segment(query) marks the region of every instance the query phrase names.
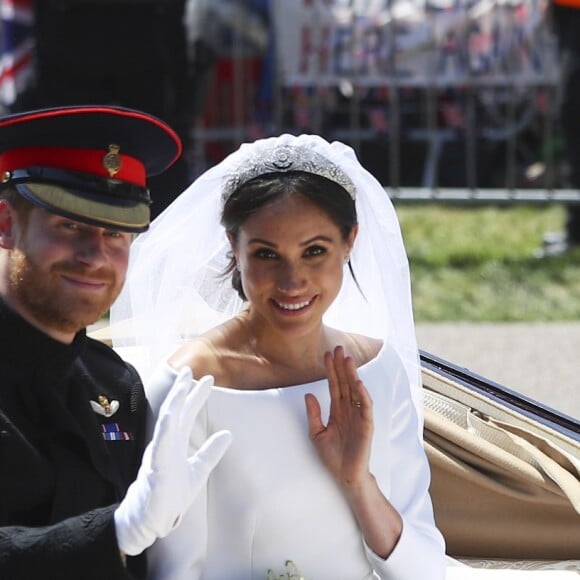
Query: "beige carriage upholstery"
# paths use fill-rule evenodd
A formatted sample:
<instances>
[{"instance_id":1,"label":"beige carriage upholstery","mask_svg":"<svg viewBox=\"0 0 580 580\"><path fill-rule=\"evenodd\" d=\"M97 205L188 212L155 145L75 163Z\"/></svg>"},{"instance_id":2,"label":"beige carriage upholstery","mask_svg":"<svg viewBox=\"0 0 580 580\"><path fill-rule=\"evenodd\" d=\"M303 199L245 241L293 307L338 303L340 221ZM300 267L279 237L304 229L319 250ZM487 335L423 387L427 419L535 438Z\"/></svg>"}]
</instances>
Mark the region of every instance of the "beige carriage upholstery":
<instances>
[{"instance_id":1,"label":"beige carriage upholstery","mask_svg":"<svg viewBox=\"0 0 580 580\"><path fill-rule=\"evenodd\" d=\"M460 562L472 568L480 570L507 570L516 571L522 574L525 572L560 572L556 578L571 576L573 572L577 577L580 576L580 560L551 561L539 560L502 560L480 559L462 559ZM567 572L568 574L564 576L562 572ZM536 577L535 574L532 578Z\"/></svg>"},{"instance_id":2,"label":"beige carriage upholstery","mask_svg":"<svg viewBox=\"0 0 580 580\"><path fill-rule=\"evenodd\" d=\"M566 568L556 565L539 563L533 562L526 566L522 567L518 563L499 561L496 566L470 567L448 567L445 580L571 580L578 579L580 572L578 566L574 563Z\"/></svg>"},{"instance_id":3,"label":"beige carriage upholstery","mask_svg":"<svg viewBox=\"0 0 580 580\"><path fill-rule=\"evenodd\" d=\"M542 580L560 571L557 578L580 574L580 450L577 442L545 425L469 389L428 369L423 369L425 425L424 440L432 472L431 491L437 523L445 538L449 554L481 572L477 575L454 576L450 573L449 578L480 578L485 569L489 572L483 577L498 578L491 570L511 570L520 572L513 578L536 577L542 569Z\"/></svg>"}]
</instances>

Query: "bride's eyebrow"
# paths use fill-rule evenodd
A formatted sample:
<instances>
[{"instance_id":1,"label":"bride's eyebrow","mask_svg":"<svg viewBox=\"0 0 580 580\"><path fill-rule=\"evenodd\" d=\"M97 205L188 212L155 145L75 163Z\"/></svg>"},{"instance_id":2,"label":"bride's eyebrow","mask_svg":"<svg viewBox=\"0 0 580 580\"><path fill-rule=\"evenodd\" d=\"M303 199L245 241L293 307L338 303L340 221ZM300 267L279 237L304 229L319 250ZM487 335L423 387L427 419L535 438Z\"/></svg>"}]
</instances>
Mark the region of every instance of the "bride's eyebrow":
<instances>
[{"instance_id":1,"label":"bride's eyebrow","mask_svg":"<svg viewBox=\"0 0 580 580\"><path fill-rule=\"evenodd\" d=\"M323 235L317 235L301 243L300 245L305 246L309 245L316 242L321 242L319 241L330 243L333 241L330 237Z\"/></svg>"},{"instance_id":2,"label":"bride's eyebrow","mask_svg":"<svg viewBox=\"0 0 580 580\"><path fill-rule=\"evenodd\" d=\"M260 238L252 238L248 240L248 244L254 244L265 245L274 248L278 247L276 246L278 245L270 241Z\"/></svg>"},{"instance_id":3,"label":"bride's eyebrow","mask_svg":"<svg viewBox=\"0 0 580 580\"><path fill-rule=\"evenodd\" d=\"M299 243L302 246L306 246L319 241L330 243L333 241L330 237L322 235L318 235ZM279 244L260 238L251 238L248 242L248 244L256 244L265 245L273 248L277 248Z\"/></svg>"}]
</instances>

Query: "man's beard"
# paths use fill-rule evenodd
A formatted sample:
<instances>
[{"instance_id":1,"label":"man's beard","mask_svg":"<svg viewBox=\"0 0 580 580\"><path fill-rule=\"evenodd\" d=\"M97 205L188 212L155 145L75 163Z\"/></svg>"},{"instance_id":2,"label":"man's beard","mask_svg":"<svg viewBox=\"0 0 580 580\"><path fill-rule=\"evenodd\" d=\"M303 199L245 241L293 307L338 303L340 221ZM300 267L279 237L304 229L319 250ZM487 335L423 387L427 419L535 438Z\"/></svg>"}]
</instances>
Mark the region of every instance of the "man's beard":
<instances>
[{"instance_id":1,"label":"man's beard","mask_svg":"<svg viewBox=\"0 0 580 580\"><path fill-rule=\"evenodd\" d=\"M89 273L83 267L73 267L62 263L53 265L50 270L44 269L28 256L19 250L13 250L10 259L10 284L12 293L26 313L42 325L63 332L76 332L97 321L105 314L121 290L121 286L117 280L114 271L108 269ZM61 274L72 276L78 275L91 280L107 283L106 291L93 294L65 287L59 280Z\"/></svg>"}]
</instances>

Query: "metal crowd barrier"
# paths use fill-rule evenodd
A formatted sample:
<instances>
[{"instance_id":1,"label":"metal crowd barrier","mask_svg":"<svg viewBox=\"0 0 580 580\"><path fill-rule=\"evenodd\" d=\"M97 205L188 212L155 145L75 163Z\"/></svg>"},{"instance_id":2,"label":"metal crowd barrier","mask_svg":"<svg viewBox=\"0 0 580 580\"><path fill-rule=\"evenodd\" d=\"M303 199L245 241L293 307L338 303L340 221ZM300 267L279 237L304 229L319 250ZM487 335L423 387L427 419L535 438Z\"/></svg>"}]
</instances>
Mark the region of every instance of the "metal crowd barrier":
<instances>
[{"instance_id":1,"label":"metal crowd barrier","mask_svg":"<svg viewBox=\"0 0 580 580\"><path fill-rule=\"evenodd\" d=\"M580 204L580 191L573 189L501 189L491 188L470 190L466 188L406 188L392 189L388 187L384 189L395 203L411 203L440 202L444 203L482 205L486 204L505 205L517 203L524 203L534 205L543 205L555 203L564 204Z\"/></svg>"},{"instance_id":2,"label":"metal crowd barrier","mask_svg":"<svg viewBox=\"0 0 580 580\"><path fill-rule=\"evenodd\" d=\"M433 74L413 83L387 74L383 85L379 77L367 83L355 76L337 81L320 76L320 83L295 81L277 67L271 69L269 98L263 96L265 63L281 62L280 56L272 62L263 50L252 51L243 35L244 11L237 13L236 26L239 33L228 47L218 55L208 87L205 110L192 129L192 147L190 155L195 175L200 173L235 149L240 143L275 134L308 132L343 141L353 146L362 162L384 185L387 192L397 203L434 202L484 204L533 203L580 203L580 192L569 188L558 107L557 67L550 64L557 61L556 43L550 32L545 0L512 3L464 0L465 11L481 12L483 6L496 5L498 25L505 26L502 14L518 19L527 9L545 15L546 21L536 25L532 37L520 40L507 64L524 57L537 69L521 77L505 75L497 81L472 75L450 84ZM299 31L285 33L293 24L288 20L277 27L272 15L268 31L278 51L289 51L277 36L300 37ZM317 7L358 4L340 0L296 0L302 11ZM395 31L394 2L385 0L383 13L386 37ZM324 36L324 30L313 28L310 36L318 42ZM293 9L283 0L272 0L286 11ZM396 55L391 55L390 68L397 69ZM490 41L484 34L475 37L478 43ZM509 30L505 38L512 43L513 32ZM357 27L361 21L360 12L353 21ZM352 54L359 49L353 41Z\"/></svg>"}]
</instances>

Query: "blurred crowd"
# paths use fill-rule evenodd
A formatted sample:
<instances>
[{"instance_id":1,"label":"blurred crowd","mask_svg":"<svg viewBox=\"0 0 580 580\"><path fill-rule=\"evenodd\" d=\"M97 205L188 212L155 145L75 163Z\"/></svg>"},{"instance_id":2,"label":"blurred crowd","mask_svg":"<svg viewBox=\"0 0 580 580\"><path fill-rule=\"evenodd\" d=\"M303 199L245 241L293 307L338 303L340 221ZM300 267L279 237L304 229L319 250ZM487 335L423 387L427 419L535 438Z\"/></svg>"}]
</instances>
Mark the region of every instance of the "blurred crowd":
<instances>
[{"instance_id":1,"label":"blurred crowd","mask_svg":"<svg viewBox=\"0 0 580 580\"><path fill-rule=\"evenodd\" d=\"M242 142L284 131L314 133L348 142L356 148L364 164L381 182L392 187L547 188L577 186L573 165L565 154L558 98L564 86L546 55L559 49L574 54L565 38L580 38L572 29L574 19L565 18L568 33L556 35L550 1L491 3L478 0L403 0L307 1L288 4L274 0L58 0L0 0L2 61L0 94L5 112L65 104L104 103L144 109L168 121L184 140L185 154L171 171L151 181L154 217L199 173L222 159ZM433 30L438 43L437 71L432 78L413 79L405 72L395 83L357 82L362 76L337 76L337 67L348 60L339 55L340 33L348 50L368 63L369 55L358 49L354 37L373 44L371 53L389 59L390 16L397 17L396 32L411 31L392 42L415 43L408 52L420 52L425 29ZM337 15L353 13L351 28L360 36L346 36L344 25L334 37L330 58L333 77L312 76L316 81L290 79L292 45L286 38L300 38L303 44L322 42L327 38L326 29L293 30L288 14L308 14L318 4L320 11L331 4ZM541 79L505 78L509 68L526 59L540 70ZM500 84L469 84L486 67L505 75ZM486 3L487 20L477 23L472 14L485 12L481 5ZM453 68L468 71L468 78L452 77Z\"/></svg>"}]
</instances>

